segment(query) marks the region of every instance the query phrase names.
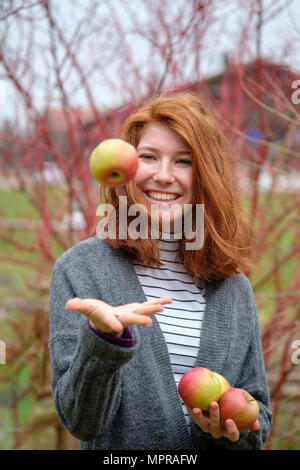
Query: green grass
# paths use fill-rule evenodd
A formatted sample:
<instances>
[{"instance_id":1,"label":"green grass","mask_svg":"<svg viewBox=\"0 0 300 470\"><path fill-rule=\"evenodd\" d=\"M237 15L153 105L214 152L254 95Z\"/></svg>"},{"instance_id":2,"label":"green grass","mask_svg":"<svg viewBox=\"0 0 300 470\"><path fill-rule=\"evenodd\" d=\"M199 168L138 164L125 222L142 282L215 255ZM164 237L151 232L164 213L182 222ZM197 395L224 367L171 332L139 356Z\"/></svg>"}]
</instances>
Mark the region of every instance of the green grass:
<instances>
[{"instance_id":1,"label":"green grass","mask_svg":"<svg viewBox=\"0 0 300 470\"><path fill-rule=\"evenodd\" d=\"M0 217L17 218L19 217L26 218L38 219L40 216L39 212L26 192L22 190L0 190ZM63 203L65 196L63 191L60 187L49 188L46 189L47 200L54 215L58 206ZM34 196L41 200L42 195L39 188L34 194Z\"/></svg>"},{"instance_id":2,"label":"green grass","mask_svg":"<svg viewBox=\"0 0 300 470\"><path fill-rule=\"evenodd\" d=\"M35 298L36 294L28 289L25 281L34 282L36 278L36 266L38 265L40 256L39 237L39 230L26 230L21 228L13 229L12 235L15 240L29 249L19 250L9 239L11 236L7 230L3 229L0 244L0 256L5 259L0 265L0 276L1 282L0 289L0 293L2 300L8 298L21 296L25 294L27 298ZM0 218L39 220L40 216L38 212L24 191L0 190ZM51 214L54 218L58 205L58 201L62 202L63 192L58 188L53 189L48 189L47 194ZM50 238L50 249L56 258L64 251L56 239ZM49 261L49 279L52 266ZM8 260L12 257L13 261Z\"/></svg>"},{"instance_id":3,"label":"green grass","mask_svg":"<svg viewBox=\"0 0 300 470\"><path fill-rule=\"evenodd\" d=\"M275 225L272 231L267 238L265 237L259 242L264 244L261 257L257 260L254 268L251 273L251 283L255 287L266 274L271 271L278 262L298 243L299 233L299 228L297 233L295 226L295 215L297 218L297 211L289 194L281 193L274 193L270 199L267 193L263 192L259 194L258 205L262 215L262 220L258 216L255 221L255 231L259 234L263 226L267 227L283 213L283 219ZM266 282L255 290L257 300L259 317L262 324L266 323L274 311L277 301L277 285L280 286L281 293L291 290L291 282L295 275L299 262L299 256L294 256L283 263L276 274L271 276ZM245 213L249 216L251 207L249 198L243 197L241 201ZM290 316L294 316L294 309L291 307Z\"/></svg>"},{"instance_id":4,"label":"green grass","mask_svg":"<svg viewBox=\"0 0 300 470\"><path fill-rule=\"evenodd\" d=\"M38 212L30 200L26 193L20 190L0 190L0 216L3 217L13 218L24 217L28 217L36 219L40 216Z\"/></svg>"}]
</instances>

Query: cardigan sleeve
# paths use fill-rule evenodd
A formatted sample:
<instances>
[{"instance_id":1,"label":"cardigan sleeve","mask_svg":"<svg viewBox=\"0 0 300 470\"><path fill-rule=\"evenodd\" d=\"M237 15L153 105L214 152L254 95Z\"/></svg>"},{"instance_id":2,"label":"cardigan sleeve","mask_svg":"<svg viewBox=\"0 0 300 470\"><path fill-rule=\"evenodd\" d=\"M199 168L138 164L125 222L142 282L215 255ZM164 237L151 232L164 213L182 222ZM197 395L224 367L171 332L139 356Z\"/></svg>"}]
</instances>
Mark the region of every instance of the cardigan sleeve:
<instances>
[{"instance_id":1,"label":"cardigan sleeve","mask_svg":"<svg viewBox=\"0 0 300 470\"><path fill-rule=\"evenodd\" d=\"M52 374L52 391L57 412L61 421L73 436L83 441L88 441L96 438L100 431L112 420L120 402L122 368L133 356L139 345L138 338L134 347L124 348L107 341L94 333L89 327L85 317L79 312L69 311L64 307L68 299L79 295L74 290L68 277L63 257L56 262L52 274L49 298L50 332L50 339L49 343Z\"/></svg>"}]
</instances>

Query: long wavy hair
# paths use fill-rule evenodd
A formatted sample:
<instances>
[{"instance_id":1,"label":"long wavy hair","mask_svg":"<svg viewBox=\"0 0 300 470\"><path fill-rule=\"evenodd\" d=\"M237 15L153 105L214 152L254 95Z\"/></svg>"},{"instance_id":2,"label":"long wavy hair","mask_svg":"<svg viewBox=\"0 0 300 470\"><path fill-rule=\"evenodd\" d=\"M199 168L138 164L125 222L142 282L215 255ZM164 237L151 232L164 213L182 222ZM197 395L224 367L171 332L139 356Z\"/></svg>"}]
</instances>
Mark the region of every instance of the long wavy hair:
<instances>
[{"instance_id":1,"label":"long wavy hair","mask_svg":"<svg viewBox=\"0 0 300 470\"><path fill-rule=\"evenodd\" d=\"M235 273L245 272L253 268L252 253L253 232L241 209L239 191L230 154L227 150L226 140L219 124L211 109L195 92L165 92L143 104L137 111L126 119L121 128L119 137L137 147L145 124L160 122L165 124L183 138L190 148L192 155L193 183L193 204L204 204L204 243L200 250L186 250L186 242L190 243L183 234L178 251L178 258L193 277L210 282L225 278L229 278ZM158 252L157 240L151 238L121 239L118 236L114 239L108 237L104 240L115 249L123 249L135 261L144 265L162 266ZM100 201L108 203L114 206L116 213L117 227L119 219L119 196L127 196L127 209L133 204L140 203L149 208L134 180L125 185L117 188L107 187L100 187ZM97 234L95 227L90 235ZM128 215L128 226L132 219ZM193 215L193 225L195 220Z\"/></svg>"}]
</instances>

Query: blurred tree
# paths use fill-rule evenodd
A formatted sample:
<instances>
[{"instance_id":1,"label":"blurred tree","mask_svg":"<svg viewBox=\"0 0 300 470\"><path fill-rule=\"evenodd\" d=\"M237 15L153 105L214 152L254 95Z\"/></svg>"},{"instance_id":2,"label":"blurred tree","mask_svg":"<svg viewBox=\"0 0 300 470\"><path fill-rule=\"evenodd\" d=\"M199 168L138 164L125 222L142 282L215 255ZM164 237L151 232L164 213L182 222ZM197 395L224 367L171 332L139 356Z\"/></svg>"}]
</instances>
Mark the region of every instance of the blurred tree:
<instances>
[{"instance_id":1,"label":"blurred tree","mask_svg":"<svg viewBox=\"0 0 300 470\"><path fill-rule=\"evenodd\" d=\"M263 55L263 29L283 8L280 1L254 1L176 0L135 2L123 0L60 2L56 0L6 0L1 3L0 78L7 87L7 96L12 97L5 107L11 119L1 125L0 138L1 229L0 274L4 280L1 337L7 347L7 364L0 369L0 448L77 448L77 441L70 437L58 420L51 397L48 345L48 293L51 271L57 257L76 242L88 237L96 221L96 207L99 202L99 189L89 172L88 161L91 150L103 139L117 136L121 123L142 101L165 89L192 90L200 93L214 109L226 134L241 190L243 205L256 230L256 266L249 276L254 288L262 330L262 339L274 414L274 425L266 448L300 448L300 427L296 420L299 395L293 388L299 384L299 371L291 361L293 340L299 338L300 294L299 249L299 106L291 101L292 85L300 76L288 63L288 54L296 46L283 40L280 61ZM207 74L208 57L211 63L218 55L222 57L222 71ZM239 19L233 31L231 21L234 16ZM221 43L230 35L230 47Z\"/></svg>"}]
</instances>

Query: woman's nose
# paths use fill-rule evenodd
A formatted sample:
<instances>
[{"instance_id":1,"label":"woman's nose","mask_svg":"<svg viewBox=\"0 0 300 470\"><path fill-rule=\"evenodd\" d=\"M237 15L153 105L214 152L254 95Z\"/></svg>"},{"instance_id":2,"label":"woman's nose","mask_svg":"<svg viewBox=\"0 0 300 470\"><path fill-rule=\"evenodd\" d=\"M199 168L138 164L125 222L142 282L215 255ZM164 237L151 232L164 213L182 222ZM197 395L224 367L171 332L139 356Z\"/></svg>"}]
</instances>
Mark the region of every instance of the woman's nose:
<instances>
[{"instance_id":1,"label":"woman's nose","mask_svg":"<svg viewBox=\"0 0 300 470\"><path fill-rule=\"evenodd\" d=\"M169 161L161 161L159 165L157 166L155 174L153 176L153 180L158 183L165 184L174 182L174 176L172 171L172 167Z\"/></svg>"}]
</instances>

